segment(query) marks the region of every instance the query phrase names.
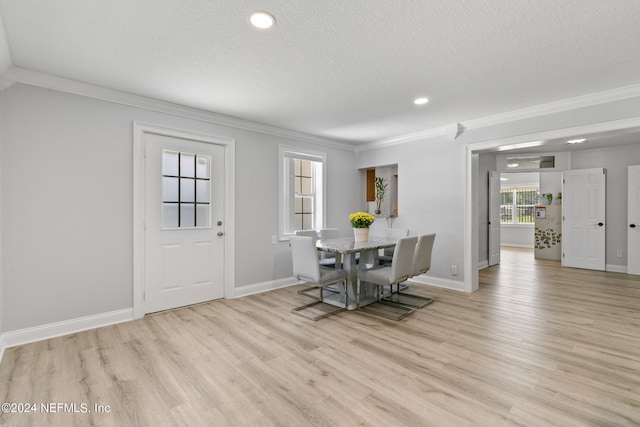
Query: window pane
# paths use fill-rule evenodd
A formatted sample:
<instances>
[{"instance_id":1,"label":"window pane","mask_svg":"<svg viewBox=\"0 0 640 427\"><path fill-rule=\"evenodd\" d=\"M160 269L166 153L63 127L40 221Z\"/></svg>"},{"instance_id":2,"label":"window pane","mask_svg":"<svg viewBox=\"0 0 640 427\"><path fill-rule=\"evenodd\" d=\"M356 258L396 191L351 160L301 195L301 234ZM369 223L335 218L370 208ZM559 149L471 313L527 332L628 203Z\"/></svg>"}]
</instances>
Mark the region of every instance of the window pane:
<instances>
[{"instance_id":1,"label":"window pane","mask_svg":"<svg viewBox=\"0 0 640 427\"><path fill-rule=\"evenodd\" d=\"M163 201L168 202L166 201L178 202L178 178L171 178L163 177Z\"/></svg>"},{"instance_id":2,"label":"window pane","mask_svg":"<svg viewBox=\"0 0 640 427\"><path fill-rule=\"evenodd\" d=\"M210 156L197 155L196 172L196 177L209 179L210 177L209 164L210 166Z\"/></svg>"},{"instance_id":3,"label":"window pane","mask_svg":"<svg viewBox=\"0 0 640 427\"><path fill-rule=\"evenodd\" d=\"M281 212L284 219L282 226L282 232L289 233L296 230L311 229L322 226L322 212L315 212L315 209L322 210L323 206L322 170L324 161L319 161L297 158L291 152L287 152L281 164L282 171L285 175L285 184L281 190L286 203L281 206L285 207Z\"/></svg>"},{"instance_id":4,"label":"window pane","mask_svg":"<svg viewBox=\"0 0 640 427\"><path fill-rule=\"evenodd\" d=\"M178 204L163 204L162 209L162 224L163 228L176 228L179 226L178 221Z\"/></svg>"},{"instance_id":5,"label":"window pane","mask_svg":"<svg viewBox=\"0 0 640 427\"><path fill-rule=\"evenodd\" d=\"M163 175L178 176L178 153L173 151L163 150Z\"/></svg>"},{"instance_id":6,"label":"window pane","mask_svg":"<svg viewBox=\"0 0 640 427\"><path fill-rule=\"evenodd\" d=\"M196 227L210 227L210 205L206 205L196 205Z\"/></svg>"},{"instance_id":7,"label":"window pane","mask_svg":"<svg viewBox=\"0 0 640 427\"><path fill-rule=\"evenodd\" d=\"M195 227L195 219L194 217L195 213L194 204L180 204L180 227Z\"/></svg>"},{"instance_id":8,"label":"window pane","mask_svg":"<svg viewBox=\"0 0 640 427\"><path fill-rule=\"evenodd\" d=\"M301 212L306 214L307 213L311 214L314 210L313 203L313 199L310 197L306 197L302 198L302 200L303 204L302 205L302 210Z\"/></svg>"},{"instance_id":9,"label":"window pane","mask_svg":"<svg viewBox=\"0 0 640 427\"><path fill-rule=\"evenodd\" d=\"M312 175L312 162L308 160L302 160L301 163L302 170L301 171L301 175L307 177L311 177Z\"/></svg>"},{"instance_id":10,"label":"window pane","mask_svg":"<svg viewBox=\"0 0 640 427\"><path fill-rule=\"evenodd\" d=\"M195 180L191 179L181 178L180 181L180 202L195 202L195 187L194 189Z\"/></svg>"},{"instance_id":11,"label":"window pane","mask_svg":"<svg viewBox=\"0 0 640 427\"><path fill-rule=\"evenodd\" d=\"M210 202L210 181L206 180L196 180L196 202Z\"/></svg>"},{"instance_id":12,"label":"window pane","mask_svg":"<svg viewBox=\"0 0 640 427\"><path fill-rule=\"evenodd\" d=\"M185 177L195 177L195 155L187 153L181 153L180 158L180 176Z\"/></svg>"},{"instance_id":13,"label":"window pane","mask_svg":"<svg viewBox=\"0 0 640 427\"><path fill-rule=\"evenodd\" d=\"M306 214L306 213L301 215L302 217L302 225L304 230L311 229L313 228L313 220L312 222L313 217L312 214Z\"/></svg>"},{"instance_id":14,"label":"window pane","mask_svg":"<svg viewBox=\"0 0 640 427\"><path fill-rule=\"evenodd\" d=\"M312 178L308 177L310 178L302 177L304 178L301 178L302 189L301 193L306 194L311 194L312 192Z\"/></svg>"}]
</instances>

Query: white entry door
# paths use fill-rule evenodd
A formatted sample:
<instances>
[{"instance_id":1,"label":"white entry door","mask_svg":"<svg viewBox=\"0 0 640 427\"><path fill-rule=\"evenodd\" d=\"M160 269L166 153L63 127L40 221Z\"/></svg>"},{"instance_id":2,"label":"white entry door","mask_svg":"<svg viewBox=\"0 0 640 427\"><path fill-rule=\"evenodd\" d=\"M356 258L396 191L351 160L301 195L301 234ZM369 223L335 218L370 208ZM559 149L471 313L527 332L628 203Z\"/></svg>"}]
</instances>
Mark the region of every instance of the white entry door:
<instances>
[{"instance_id":1,"label":"white entry door","mask_svg":"<svg viewBox=\"0 0 640 427\"><path fill-rule=\"evenodd\" d=\"M145 225L144 312L148 313L197 303L224 297L224 146L150 133L144 133L145 166Z\"/></svg>"},{"instance_id":2,"label":"white entry door","mask_svg":"<svg viewBox=\"0 0 640 427\"><path fill-rule=\"evenodd\" d=\"M500 213L500 190L501 186L499 173L495 171L489 171L489 193L488 222L488 265L490 266L495 265L500 263L501 222Z\"/></svg>"},{"instance_id":3,"label":"white entry door","mask_svg":"<svg viewBox=\"0 0 640 427\"><path fill-rule=\"evenodd\" d=\"M564 171L563 188L563 206L562 247L563 255L562 266L599 270L605 270L606 223L605 219L606 187L606 172L604 168L592 168L594 169L572 170Z\"/></svg>"},{"instance_id":4,"label":"white entry door","mask_svg":"<svg viewBox=\"0 0 640 427\"><path fill-rule=\"evenodd\" d=\"M628 245L627 252L627 270L628 274L640 275L640 165L628 166L628 217L627 240Z\"/></svg>"}]
</instances>

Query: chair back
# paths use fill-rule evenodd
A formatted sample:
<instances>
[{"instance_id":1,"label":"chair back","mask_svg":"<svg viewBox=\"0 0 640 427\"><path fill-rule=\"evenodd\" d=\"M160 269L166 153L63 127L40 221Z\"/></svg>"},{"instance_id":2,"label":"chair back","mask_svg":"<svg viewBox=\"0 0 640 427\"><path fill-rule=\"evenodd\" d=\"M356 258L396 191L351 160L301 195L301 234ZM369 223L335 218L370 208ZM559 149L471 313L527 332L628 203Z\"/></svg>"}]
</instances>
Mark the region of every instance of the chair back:
<instances>
[{"instance_id":1,"label":"chair back","mask_svg":"<svg viewBox=\"0 0 640 427\"><path fill-rule=\"evenodd\" d=\"M314 242L318 239L318 235L317 231L313 230L297 230L296 233L297 236L307 236L312 237L314 238Z\"/></svg>"},{"instance_id":2,"label":"chair back","mask_svg":"<svg viewBox=\"0 0 640 427\"><path fill-rule=\"evenodd\" d=\"M399 283L408 279L412 272L413 262L413 258L418 238L415 236L411 236L398 239L393 255L390 275L391 283Z\"/></svg>"},{"instance_id":3,"label":"chair back","mask_svg":"<svg viewBox=\"0 0 640 427\"><path fill-rule=\"evenodd\" d=\"M385 238L391 238L398 239L409 235L409 230L404 228L391 228L386 230ZM384 248L383 252L384 256L388 257L392 257L395 249L392 247L388 248Z\"/></svg>"},{"instance_id":4,"label":"chair back","mask_svg":"<svg viewBox=\"0 0 640 427\"><path fill-rule=\"evenodd\" d=\"M320 238L323 239L331 239L338 238L340 237L339 230L336 228L328 228L324 229L320 229Z\"/></svg>"},{"instance_id":5,"label":"chair back","mask_svg":"<svg viewBox=\"0 0 640 427\"><path fill-rule=\"evenodd\" d=\"M317 249L315 244L316 240L311 236L297 236L290 236L290 244L292 252L293 268L293 274L299 279L317 283L320 281L320 267L318 261Z\"/></svg>"},{"instance_id":6,"label":"chair back","mask_svg":"<svg viewBox=\"0 0 640 427\"><path fill-rule=\"evenodd\" d=\"M411 277L425 273L430 270L433 245L436 235L436 234L419 235L413 259L413 265Z\"/></svg>"}]
</instances>

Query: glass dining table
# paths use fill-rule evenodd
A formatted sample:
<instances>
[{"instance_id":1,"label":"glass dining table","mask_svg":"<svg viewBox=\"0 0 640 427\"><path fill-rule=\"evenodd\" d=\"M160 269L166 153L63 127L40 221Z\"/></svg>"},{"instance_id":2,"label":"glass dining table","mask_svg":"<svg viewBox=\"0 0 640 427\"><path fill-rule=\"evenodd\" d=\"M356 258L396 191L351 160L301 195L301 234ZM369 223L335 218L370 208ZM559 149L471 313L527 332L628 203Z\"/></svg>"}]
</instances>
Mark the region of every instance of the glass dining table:
<instances>
[{"instance_id":1,"label":"glass dining table","mask_svg":"<svg viewBox=\"0 0 640 427\"><path fill-rule=\"evenodd\" d=\"M374 237L365 242L356 242L354 238L346 237L345 238L323 239L317 239L316 246L318 250L335 254L336 258L335 268L341 268L347 271L347 283L344 289L329 292L324 298L324 302L345 308L345 301L349 301L346 308L352 310L376 302L377 298L375 285L367 284L362 285L359 281L357 275L357 269L362 268L366 265L375 265L378 261L378 251L383 248L394 247L397 242L397 238Z\"/></svg>"}]
</instances>

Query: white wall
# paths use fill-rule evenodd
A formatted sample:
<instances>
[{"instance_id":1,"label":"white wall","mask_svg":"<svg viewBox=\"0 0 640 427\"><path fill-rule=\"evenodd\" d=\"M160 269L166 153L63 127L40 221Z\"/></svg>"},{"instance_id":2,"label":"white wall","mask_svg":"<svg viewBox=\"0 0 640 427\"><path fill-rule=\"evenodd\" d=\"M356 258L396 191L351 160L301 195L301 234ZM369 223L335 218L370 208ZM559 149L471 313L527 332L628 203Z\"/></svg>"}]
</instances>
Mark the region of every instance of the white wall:
<instances>
[{"instance_id":1,"label":"white wall","mask_svg":"<svg viewBox=\"0 0 640 427\"><path fill-rule=\"evenodd\" d=\"M525 247L530 248L534 248L534 225L524 225L526 224L519 225L501 225L501 246Z\"/></svg>"},{"instance_id":2,"label":"white wall","mask_svg":"<svg viewBox=\"0 0 640 427\"><path fill-rule=\"evenodd\" d=\"M563 175L562 172L540 172L540 194L551 193L553 196L553 201L555 202L558 194L562 192L562 179Z\"/></svg>"},{"instance_id":3,"label":"white wall","mask_svg":"<svg viewBox=\"0 0 640 427\"><path fill-rule=\"evenodd\" d=\"M135 121L199 133L236 138L236 288L291 276L290 253L287 243L271 244L271 236L278 232L278 143L305 146L327 153L328 199L328 225L348 229L348 213L356 209L359 187L353 152L239 129L26 85L18 84L3 91L0 96L2 127L1 191L2 199L0 232L3 239L4 331L13 331L132 307L133 280L132 249L132 125Z\"/></svg>"},{"instance_id":4,"label":"white wall","mask_svg":"<svg viewBox=\"0 0 640 427\"><path fill-rule=\"evenodd\" d=\"M627 145L602 149L595 149L572 152L571 161L572 169L583 169L601 167L606 168L606 265L627 266L627 211L628 165L640 165L640 139L637 144ZM622 251L623 257L617 257L617 251Z\"/></svg>"},{"instance_id":5,"label":"white wall","mask_svg":"<svg viewBox=\"0 0 640 427\"><path fill-rule=\"evenodd\" d=\"M365 150L358 153L358 168L374 167L378 165L398 164L398 194L399 216L393 220L393 228L408 228L413 233L419 234L433 232L437 233L429 276L443 280L461 282L463 278L463 255L462 251L463 239L462 231L464 204L464 145L442 137L424 140L370 150ZM451 275L450 265L458 266L458 276Z\"/></svg>"}]
</instances>

